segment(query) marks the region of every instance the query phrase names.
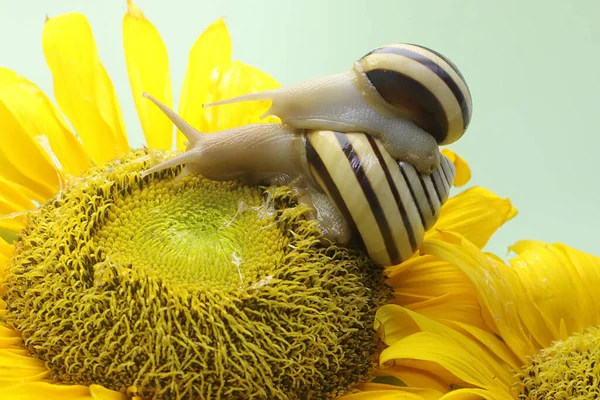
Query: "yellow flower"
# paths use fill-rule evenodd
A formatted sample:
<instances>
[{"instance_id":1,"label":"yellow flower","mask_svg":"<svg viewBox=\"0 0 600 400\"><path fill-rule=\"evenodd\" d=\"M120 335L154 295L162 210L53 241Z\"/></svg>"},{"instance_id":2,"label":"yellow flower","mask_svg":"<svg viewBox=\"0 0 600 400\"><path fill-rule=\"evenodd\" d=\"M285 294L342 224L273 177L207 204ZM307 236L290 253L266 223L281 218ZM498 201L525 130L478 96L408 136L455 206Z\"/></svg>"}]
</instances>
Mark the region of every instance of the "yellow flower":
<instances>
[{"instance_id":1,"label":"yellow flower","mask_svg":"<svg viewBox=\"0 0 600 400\"><path fill-rule=\"evenodd\" d=\"M388 304L378 309L377 322L387 347L380 355L377 383L363 384L362 390L375 391L387 399L535 399L589 399L598 398L600 374L598 350L600 339L600 298L596 289L600 283L600 259L562 244L547 244L536 241L519 241L510 248L518 255L507 264L495 255L483 252L477 245L477 234L468 238L456 232L442 231L422 244L420 258L390 270L396 295L396 304Z\"/></svg>"},{"instance_id":2,"label":"yellow flower","mask_svg":"<svg viewBox=\"0 0 600 400\"><path fill-rule=\"evenodd\" d=\"M239 296L219 301L216 287L203 292L202 302L189 296L193 272L210 274L215 271L185 269L204 251L217 258L231 255L224 241L241 232L233 230L201 240L181 228L187 224L196 229L205 221L188 214L191 207L213 213L205 219L238 216L238 204L229 200L243 197L249 210L261 209L261 190L226 184L216 186L196 176L174 183L169 180L178 170L168 170L152 181L141 181L135 173L147 167L151 158L167 158L173 146L172 124L141 95L146 90L169 107L173 106L167 50L154 27L130 1L122 25L127 68L137 112L150 150L130 151L119 105L112 83L98 56L90 26L84 15L73 13L47 19L43 33L43 50L54 79L57 107L31 82L8 69L0 68L0 255L0 397L4 399L105 399L215 392L226 398L241 393L236 387L209 387L225 375L242 388L266 382L260 396L299 397L304 385L326 382L327 397L340 395L352 384L367 380L376 343L372 340L375 308L390 298L381 273L361 256L340 248L318 248L313 227L300 219L301 210L290 206L289 194L284 189L270 193L279 213L276 217L255 213L239 218L235 229L264 224L260 230L246 230L236 241L243 256L243 245L260 247L259 257L248 261L256 290L263 288L263 297ZM445 381L453 372L435 366L425 374L417 360L419 347L395 345L416 332L416 321L426 321L439 332L452 331L436 349L458 348L454 340L467 331L499 352L489 355L481 344L465 344L488 359L511 353L489 329L491 315L482 312L481 295L460 267L430 252L387 270L394 291L391 303L380 309L378 319L388 346L379 354L383 364L391 359L412 359L403 366L375 369L376 382L384 376L395 376L416 389L403 388L419 398L449 391L449 384L465 385L468 380ZM225 24L220 20L211 25L193 44L177 112L200 131L209 132L254 122L269 122L277 119L258 120L269 105L260 101L203 109L202 104L245 93L278 87L277 82L261 71L231 59L231 45ZM484 246L494 232L517 213L511 203L478 186L451 198L443 208L438 223L427 235L427 245L456 246L460 252ZM378 383L366 383L350 389L347 398L371 399L404 398L404 391ZM285 259L287 269L260 279L256 270L264 258ZM234 292L242 276L237 256L231 269L219 276L218 282ZM463 186L470 178L469 166L453 152L444 150L457 167L456 186ZM148 354L124 354L118 363L95 350L104 348L144 350ZM144 376L139 389L127 380L142 358L152 387ZM246 338L262 336L278 352L295 358L278 359ZM214 323L215 314L201 314L212 305L223 306L225 325ZM178 376L196 368L203 372L180 388L176 384ZM181 243L189 252L173 256L164 249L169 241ZM272 364L284 365L277 378L290 386L274 387ZM501 382L509 381L505 366L489 366ZM202 367L203 354L214 354L215 371ZM193 346L176 341L187 340L184 329L198 334ZM239 375L254 363L257 376ZM167 352L177 347L196 351L174 355ZM100 370L102 382L90 378L89 370ZM176 134L175 149L183 149L183 135ZM155 265L169 266L168 276L154 269ZM417 352L414 357L398 356L400 350ZM457 246L455 237L464 237L471 241ZM419 345L430 354L433 350L425 340ZM301 286L299 279L324 285ZM290 336L298 348L285 348ZM163 282L178 283L160 291ZM285 282L282 272L294 276ZM145 213L150 203L155 213ZM75 331L90 335L73 337ZM171 386L160 387L161 378ZM179 332L163 332L165 326ZM296 320L287 312L298 312ZM519 366L517 357L510 366Z\"/></svg>"}]
</instances>

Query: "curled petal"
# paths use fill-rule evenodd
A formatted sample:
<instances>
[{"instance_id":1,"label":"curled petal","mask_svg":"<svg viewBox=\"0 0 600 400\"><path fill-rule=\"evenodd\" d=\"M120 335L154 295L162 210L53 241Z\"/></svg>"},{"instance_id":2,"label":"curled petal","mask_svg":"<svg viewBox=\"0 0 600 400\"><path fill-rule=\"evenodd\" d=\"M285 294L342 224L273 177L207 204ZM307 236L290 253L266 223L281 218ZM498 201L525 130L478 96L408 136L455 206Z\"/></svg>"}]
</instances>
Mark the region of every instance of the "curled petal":
<instances>
[{"instance_id":1,"label":"curled petal","mask_svg":"<svg viewBox=\"0 0 600 400\"><path fill-rule=\"evenodd\" d=\"M487 330L471 325L463 323L454 319L448 318L443 322L447 325L451 327L465 336L470 337L475 341L479 342L507 364L514 370L520 369L521 365L519 360L505 343L495 334Z\"/></svg>"},{"instance_id":2,"label":"curled petal","mask_svg":"<svg viewBox=\"0 0 600 400\"><path fill-rule=\"evenodd\" d=\"M423 253L436 256L458 267L469 277L475 288L482 310L483 317L490 331L500 335L519 359L522 364L526 364L529 356L536 354L541 347L521 320L521 314L525 308L531 309L531 305L524 297L524 288L515 272L500 260L487 255L461 235L451 232L441 232L441 240L433 239L428 240L420 247Z\"/></svg>"},{"instance_id":3,"label":"curled petal","mask_svg":"<svg viewBox=\"0 0 600 400\"><path fill-rule=\"evenodd\" d=\"M460 385L467 383L484 388L493 384L499 387L508 386L512 381L512 370L491 351L480 345L480 343L439 322L430 319L420 314L399 306L389 304L380 308L376 315L376 328L381 334L385 343L389 345L381 354L379 363L383 365L389 361L393 361L395 365L399 365L418 368L434 373L441 378L448 384ZM421 361L413 364L412 359ZM448 351L443 350L447 345ZM432 362L438 366L431 366Z\"/></svg>"},{"instance_id":4,"label":"curled petal","mask_svg":"<svg viewBox=\"0 0 600 400\"><path fill-rule=\"evenodd\" d=\"M169 119L156 107L141 95L146 91L170 108L173 102L167 50L158 31L151 22L147 20L141 10L136 7L131 0L128 0L128 12L124 15L122 27L125 55L128 73L134 100L148 146L153 149L171 150L173 126Z\"/></svg>"},{"instance_id":5,"label":"curled petal","mask_svg":"<svg viewBox=\"0 0 600 400\"><path fill-rule=\"evenodd\" d=\"M472 283L462 271L453 265L430 255L424 256L414 256L402 264L388 268L386 271L389 277L388 283L394 288L395 299L394 303L418 312L435 320L441 319L459 321L485 329L486 325L481 316L481 309Z\"/></svg>"},{"instance_id":6,"label":"curled petal","mask_svg":"<svg viewBox=\"0 0 600 400\"><path fill-rule=\"evenodd\" d=\"M489 190L482 187L473 187L451 198L442 206L439 219L431 230L426 233L426 239L431 239L439 236L438 230L445 230L459 233L479 248L483 248L495 232L505 223L517 215L517 211L508 199L502 199Z\"/></svg>"},{"instance_id":7,"label":"curled petal","mask_svg":"<svg viewBox=\"0 0 600 400\"><path fill-rule=\"evenodd\" d=\"M457 386L465 386L472 385L482 388L490 388L498 385L497 378L489 369L485 362L469 352L459 344L444 336L428 332L418 332L399 341L382 351L380 358L381 363L393 361L398 365L420 365L430 371L435 371L438 376L446 376L450 383Z\"/></svg>"},{"instance_id":8,"label":"curled petal","mask_svg":"<svg viewBox=\"0 0 600 400\"><path fill-rule=\"evenodd\" d=\"M54 91L58 105L71 122L80 137L87 152L96 164L100 164L121 153L129 151L121 112L112 82L100 61L91 28L85 16L79 13L70 13L48 19L44 27L42 40L45 58L54 78Z\"/></svg>"},{"instance_id":9,"label":"curled petal","mask_svg":"<svg viewBox=\"0 0 600 400\"><path fill-rule=\"evenodd\" d=\"M456 169L456 173L453 185L456 187L460 187L466 185L471 178L471 170L467 162L457 154L448 148L445 148L440 151L451 160L454 164Z\"/></svg>"},{"instance_id":10,"label":"curled petal","mask_svg":"<svg viewBox=\"0 0 600 400\"><path fill-rule=\"evenodd\" d=\"M600 258L577 250L560 243L548 244L536 241L520 241L510 248L519 255L509 261L522 282L531 305L528 313L523 315L524 321L543 347L548 347L552 341L565 339L573 333L583 333L587 327L600 324L600 299L597 289L600 284Z\"/></svg>"}]
</instances>

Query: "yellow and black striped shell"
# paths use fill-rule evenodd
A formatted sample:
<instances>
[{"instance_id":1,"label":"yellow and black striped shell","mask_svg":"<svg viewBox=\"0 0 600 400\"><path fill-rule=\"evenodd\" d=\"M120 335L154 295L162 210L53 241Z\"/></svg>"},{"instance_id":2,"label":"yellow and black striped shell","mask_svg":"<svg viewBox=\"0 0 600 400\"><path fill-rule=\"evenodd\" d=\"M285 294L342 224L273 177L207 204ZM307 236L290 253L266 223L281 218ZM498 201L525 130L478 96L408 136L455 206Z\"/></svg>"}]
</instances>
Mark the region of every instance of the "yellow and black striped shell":
<instances>
[{"instance_id":1,"label":"yellow and black striped shell","mask_svg":"<svg viewBox=\"0 0 600 400\"><path fill-rule=\"evenodd\" d=\"M305 134L305 144L308 165L313 178L338 209L371 259L381 265L396 265L411 257L423 241L425 232L432 227L438 218L442 204L447 200L456 173L454 165L448 158L441 154L441 164L429 175L419 173L412 164L395 161L375 138L362 133L343 133L332 131L312 131Z\"/></svg>"},{"instance_id":2,"label":"yellow and black striped shell","mask_svg":"<svg viewBox=\"0 0 600 400\"><path fill-rule=\"evenodd\" d=\"M435 138L439 145L446 145L454 142L462 136L468 127L472 113L472 101L470 91L463 76L454 63L440 53L420 45L399 43L384 46L374 49L355 63L355 71L362 77L366 77L367 87L363 87L371 96L370 103L375 107L383 107L408 118Z\"/></svg>"}]
</instances>

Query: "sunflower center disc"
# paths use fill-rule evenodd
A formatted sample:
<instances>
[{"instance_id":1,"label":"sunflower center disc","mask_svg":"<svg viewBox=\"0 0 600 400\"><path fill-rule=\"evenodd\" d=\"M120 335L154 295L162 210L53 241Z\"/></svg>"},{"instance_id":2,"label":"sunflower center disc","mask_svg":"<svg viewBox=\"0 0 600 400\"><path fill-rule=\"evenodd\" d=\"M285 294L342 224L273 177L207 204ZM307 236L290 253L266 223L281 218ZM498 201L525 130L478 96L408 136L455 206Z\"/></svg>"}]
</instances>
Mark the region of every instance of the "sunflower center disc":
<instances>
[{"instance_id":1,"label":"sunflower center disc","mask_svg":"<svg viewBox=\"0 0 600 400\"><path fill-rule=\"evenodd\" d=\"M44 360L50 372L49 379L66 384L97 384L124 392L133 386L144 399L212 398L217 399L268 399L333 398L370 376L378 343L373 329L375 310L389 299L392 291L384 282L384 274L362 254L344 248L324 245L314 224L306 220L286 187L267 191L233 182L212 182L196 176L174 179L179 170L173 169L140 179L140 172L166 157L139 151L92 169L31 215L27 228L20 235L5 283L6 322L22 333L24 345L34 357Z\"/></svg>"},{"instance_id":2,"label":"sunflower center disc","mask_svg":"<svg viewBox=\"0 0 600 400\"><path fill-rule=\"evenodd\" d=\"M198 180L191 178L175 183L168 181L151 182L140 190L136 190L115 202L108 216L108 222L102 226L95 236L99 247L114 261L124 265L130 264L175 284L227 288L244 288L255 283L267 259L275 263L282 258L284 249L288 242L269 215L273 213L264 202L258 190L253 190L243 187L230 187L228 193L223 185L206 182L198 186Z\"/></svg>"},{"instance_id":3,"label":"sunflower center disc","mask_svg":"<svg viewBox=\"0 0 600 400\"><path fill-rule=\"evenodd\" d=\"M575 334L564 340L557 341L547 348L542 350L518 376L521 386L521 393L518 399L593 399L600 398L600 327L593 327L583 334Z\"/></svg>"}]
</instances>

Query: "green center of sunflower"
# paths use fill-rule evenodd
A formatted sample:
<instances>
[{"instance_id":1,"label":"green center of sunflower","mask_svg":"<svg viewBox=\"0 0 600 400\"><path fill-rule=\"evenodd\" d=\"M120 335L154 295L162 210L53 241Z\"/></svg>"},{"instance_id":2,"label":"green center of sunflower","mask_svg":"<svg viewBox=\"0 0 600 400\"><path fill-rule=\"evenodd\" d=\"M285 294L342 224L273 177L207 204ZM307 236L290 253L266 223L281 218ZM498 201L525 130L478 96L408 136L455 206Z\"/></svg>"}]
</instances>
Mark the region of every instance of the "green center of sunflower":
<instances>
[{"instance_id":1,"label":"green center of sunflower","mask_svg":"<svg viewBox=\"0 0 600 400\"><path fill-rule=\"evenodd\" d=\"M373 327L375 310L390 298L390 288L385 285L382 270L374 266L363 254L323 243L314 224L305 220L288 188L266 189L244 186L235 182L213 182L194 175L177 180L178 168L140 179L139 172L149 167L149 155L139 150L91 171L32 214L27 228L20 236L5 285L8 310L5 320L21 332L23 340L32 355L45 361L54 381L87 385L97 383L122 392L133 386L145 398L333 398L369 376L378 344Z\"/></svg>"},{"instance_id":2,"label":"green center of sunflower","mask_svg":"<svg viewBox=\"0 0 600 400\"><path fill-rule=\"evenodd\" d=\"M600 327L593 327L583 334L575 334L563 341L558 341L548 348L542 350L518 376L521 385L519 399L527 399L588 400L600 398Z\"/></svg>"},{"instance_id":3,"label":"green center of sunflower","mask_svg":"<svg viewBox=\"0 0 600 400\"><path fill-rule=\"evenodd\" d=\"M108 219L94 235L98 247L106 250L113 262L135 265L137 269L158 275L167 281L183 285L195 285L225 289L246 288L257 281L265 264L271 264L280 260L289 241L269 214L269 205L264 203L260 190L205 181L200 186L197 178L189 178L175 183L171 181L152 181L140 189L136 189L114 202L108 215Z\"/></svg>"}]
</instances>

